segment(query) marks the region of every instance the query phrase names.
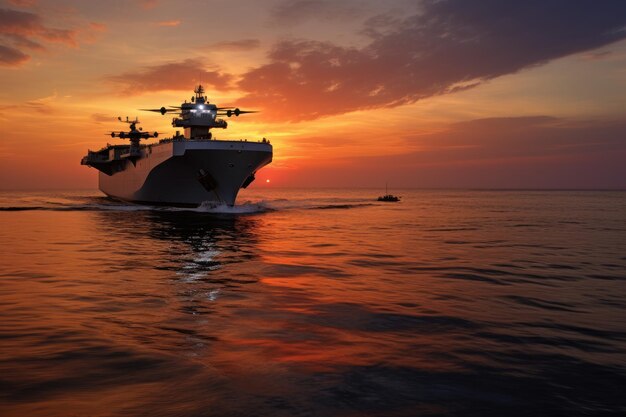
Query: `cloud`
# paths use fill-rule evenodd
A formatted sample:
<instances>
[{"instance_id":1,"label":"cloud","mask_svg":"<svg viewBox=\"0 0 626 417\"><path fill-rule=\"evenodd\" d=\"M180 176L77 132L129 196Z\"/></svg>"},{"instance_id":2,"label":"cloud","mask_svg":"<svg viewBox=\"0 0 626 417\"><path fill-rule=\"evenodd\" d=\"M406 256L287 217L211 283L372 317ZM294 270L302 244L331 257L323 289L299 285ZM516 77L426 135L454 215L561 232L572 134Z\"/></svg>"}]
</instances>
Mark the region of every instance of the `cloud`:
<instances>
[{"instance_id":1,"label":"cloud","mask_svg":"<svg viewBox=\"0 0 626 417\"><path fill-rule=\"evenodd\" d=\"M170 90L191 90L195 84L201 81L203 85L213 87L220 90L230 89L231 76L217 71L211 71L203 69L206 65L199 59L188 59L181 62L176 62L146 67L137 71L130 71L123 74L110 76L105 79L122 86L121 94L130 95L137 95L146 92Z\"/></svg>"},{"instance_id":2,"label":"cloud","mask_svg":"<svg viewBox=\"0 0 626 417\"><path fill-rule=\"evenodd\" d=\"M45 47L39 43L33 41L29 39L19 36L7 36L7 38L13 42L14 46L27 49L38 51L45 51Z\"/></svg>"},{"instance_id":3,"label":"cloud","mask_svg":"<svg viewBox=\"0 0 626 417\"><path fill-rule=\"evenodd\" d=\"M482 119L453 124L443 131L418 138L426 146L425 150L395 157L373 158L369 161L373 171L395 167L432 186L443 187L451 186L458 187L595 188L626 188L626 165L622 164L626 153L626 120L581 120L553 118L544 116Z\"/></svg>"},{"instance_id":4,"label":"cloud","mask_svg":"<svg viewBox=\"0 0 626 417\"><path fill-rule=\"evenodd\" d=\"M108 30L107 24L95 22L90 22L83 27L80 31L80 37L81 43L86 44L92 44L99 40L102 34Z\"/></svg>"},{"instance_id":5,"label":"cloud","mask_svg":"<svg viewBox=\"0 0 626 417\"><path fill-rule=\"evenodd\" d=\"M182 20L170 20L166 21L162 21L158 22L157 23L158 26L167 27L175 27L180 25L181 21Z\"/></svg>"},{"instance_id":6,"label":"cloud","mask_svg":"<svg viewBox=\"0 0 626 417\"><path fill-rule=\"evenodd\" d=\"M16 67L24 63L30 59L29 56L16 49L6 46L0 45L0 66Z\"/></svg>"},{"instance_id":7,"label":"cloud","mask_svg":"<svg viewBox=\"0 0 626 417\"><path fill-rule=\"evenodd\" d=\"M97 32L103 32L107 30L107 25L102 23L94 22L90 22L89 26L90 30Z\"/></svg>"},{"instance_id":8,"label":"cloud","mask_svg":"<svg viewBox=\"0 0 626 417\"><path fill-rule=\"evenodd\" d=\"M49 27L44 24L41 17L37 14L29 12L0 8L0 41L11 44L2 46L0 65L18 66L28 61L30 56L21 49L36 51L45 51L45 46L41 43L58 43L73 47L79 46L77 39L79 31L75 29L62 29ZM92 23L89 30L83 38L88 40L93 38L92 32L105 30L104 24ZM35 2L13 2L22 6L33 5Z\"/></svg>"},{"instance_id":9,"label":"cloud","mask_svg":"<svg viewBox=\"0 0 626 417\"><path fill-rule=\"evenodd\" d=\"M112 122L116 119L114 118L116 117L101 113L95 113L91 114L91 116L92 121L93 121L97 124L107 123Z\"/></svg>"},{"instance_id":10,"label":"cloud","mask_svg":"<svg viewBox=\"0 0 626 417\"><path fill-rule=\"evenodd\" d=\"M337 21L354 18L363 14L365 7L364 2L343 2L327 0L288 0L280 3L272 10L271 14L273 22L281 25L290 26L309 20L319 21L320 20L328 20Z\"/></svg>"},{"instance_id":11,"label":"cloud","mask_svg":"<svg viewBox=\"0 0 626 417\"><path fill-rule=\"evenodd\" d=\"M603 120L579 120L565 119L543 116L531 117L489 118L456 123L441 132L419 137L420 141L431 144L431 148L421 152L414 153L411 157L414 162L427 163L435 161L462 162L485 160L504 160L508 158L559 158L569 155L585 155L596 152L607 153L618 151L626 152L626 122L618 120L607 121Z\"/></svg>"},{"instance_id":12,"label":"cloud","mask_svg":"<svg viewBox=\"0 0 626 417\"><path fill-rule=\"evenodd\" d=\"M581 55L581 59L588 61L601 61L609 59L613 57L614 53L611 51L602 50L600 51L592 51Z\"/></svg>"},{"instance_id":13,"label":"cloud","mask_svg":"<svg viewBox=\"0 0 626 417\"><path fill-rule=\"evenodd\" d=\"M275 120L305 120L357 110L397 106L433 96L475 87L488 80L575 53L589 51L626 38L626 3L620 0L581 0L574 2L566 0L487 0L476 2L461 0L427 0L422 3L418 14L407 17L391 29L387 26L383 31L369 31L371 42L363 48L342 47L326 42L299 40L279 42L268 54L269 62L242 75L238 87L246 93L242 104L271 107ZM307 4L311 7L320 7L317 1L289 3Z\"/></svg>"},{"instance_id":14,"label":"cloud","mask_svg":"<svg viewBox=\"0 0 626 417\"><path fill-rule=\"evenodd\" d=\"M38 2L38 0L8 0L8 3L12 5L17 7L28 8L35 6Z\"/></svg>"},{"instance_id":15,"label":"cloud","mask_svg":"<svg viewBox=\"0 0 626 417\"><path fill-rule=\"evenodd\" d=\"M143 9L148 10L155 8L158 4L158 0L138 0L139 4Z\"/></svg>"},{"instance_id":16,"label":"cloud","mask_svg":"<svg viewBox=\"0 0 626 417\"><path fill-rule=\"evenodd\" d=\"M25 102L8 105L4 105L0 106L0 110L8 112L13 112L22 113L26 112L31 115L33 112L48 115L57 113L58 107L58 100L59 98L56 90L51 96L43 97Z\"/></svg>"},{"instance_id":17,"label":"cloud","mask_svg":"<svg viewBox=\"0 0 626 417\"><path fill-rule=\"evenodd\" d=\"M222 51L248 51L260 48L261 42L257 39L240 39L242 40L227 41L217 42L212 44L209 48L213 50Z\"/></svg>"},{"instance_id":18,"label":"cloud","mask_svg":"<svg viewBox=\"0 0 626 417\"><path fill-rule=\"evenodd\" d=\"M0 35L8 36L14 39L23 39L28 41L33 37L49 42L63 43L70 46L77 46L76 36L77 30L51 28L44 25L40 16L34 13L7 9L0 9Z\"/></svg>"}]
</instances>

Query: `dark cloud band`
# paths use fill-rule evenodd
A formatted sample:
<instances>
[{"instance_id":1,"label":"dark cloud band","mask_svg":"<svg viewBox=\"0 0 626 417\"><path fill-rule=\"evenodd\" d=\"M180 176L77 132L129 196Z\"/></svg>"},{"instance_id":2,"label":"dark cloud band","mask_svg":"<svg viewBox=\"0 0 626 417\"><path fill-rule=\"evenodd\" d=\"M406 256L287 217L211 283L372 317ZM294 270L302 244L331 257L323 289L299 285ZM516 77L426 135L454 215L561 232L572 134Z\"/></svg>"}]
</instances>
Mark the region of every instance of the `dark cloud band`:
<instances>
[{"instance_id":1,"label":"dark cloud band","mask_svg":"<svg viewBox=\"0 0 626 417\"><path fill-rule=\"evenodd\" d=\"M0 45L0 66L18 66L23 63L29 60L30 58L29 56L16 49L6 46Z\"/></svg>"},{"instance_id":2,"label":"dark cloud band","mask_svg":"<svg viewBox=\"0 0 626 417\"><path fill-rule=\"evenodd\" d=\"M387 27L380 31L375 27L368 27L366 31L372 38L371 43L363 48L350 48L318 41L287 41L277 44L269 54L270 62L243 74L238 88L247 93L243 104L271 107L273 118L285 120L305 120L357 110L395 106L437 95L474 87L487 80L576 53L595 49L626 38L626 2L619 0L596 1L592 0L529 0L525 1L511 0L427 0L422 3L420 13L406 18L391 29Z\"/></svg>"}]
</instances>

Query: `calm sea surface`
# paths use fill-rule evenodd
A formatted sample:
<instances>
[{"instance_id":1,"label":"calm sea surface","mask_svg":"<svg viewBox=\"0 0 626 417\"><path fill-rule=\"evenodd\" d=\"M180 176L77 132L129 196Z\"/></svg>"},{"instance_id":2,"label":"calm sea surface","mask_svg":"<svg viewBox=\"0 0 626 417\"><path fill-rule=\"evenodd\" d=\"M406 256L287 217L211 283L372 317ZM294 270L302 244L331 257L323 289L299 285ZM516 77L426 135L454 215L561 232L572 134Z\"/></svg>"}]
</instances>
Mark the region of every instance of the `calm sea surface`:
<instances>
[{"instance_id":1,"label":"calm sea surface","mask_svg":"<svg viewBox=\"0 0 626 417\"><path fill-rule=\"evenodd\" d=\"M377 203L378 190L269 190L243 191L236 209L202 207L196 210L153 208L116 203L91 192L0 193L0 416L454 416L626 415L626 192L395 191L404 197L402 203Z\"/></svg>"}]
</instances>

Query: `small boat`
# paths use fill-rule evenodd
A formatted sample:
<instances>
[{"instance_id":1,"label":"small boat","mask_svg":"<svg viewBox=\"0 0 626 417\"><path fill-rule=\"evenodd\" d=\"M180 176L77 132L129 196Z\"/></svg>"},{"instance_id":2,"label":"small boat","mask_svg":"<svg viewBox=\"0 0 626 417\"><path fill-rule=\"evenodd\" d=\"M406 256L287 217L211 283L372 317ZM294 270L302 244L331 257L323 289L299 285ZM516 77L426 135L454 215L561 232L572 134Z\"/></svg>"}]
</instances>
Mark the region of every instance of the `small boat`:
<instances>
[{"instance_id":1,"label":"small boat","mask_svg":"<svg viewBox=\"0 0 626 417\"><path fill-rule=\"evenodd\" d=\"M377 201L390 202L396 202L400 201L400 197L399 196L395 196L391 194L388 193L387 186L387 182L386 184L386 194L383 196L379 196L377 200Z\"/></svg>"},{"instance_id":2,"label":"small boat","mask_svg":"<svg viewBox=\"0 0 626 417\"><path fill-rule=\"evenodd\" d=\"M378 197L377 201L392 202L398 202L400 199L400 197L389 194L386 195Z\"/></svg>"}]
</instances>

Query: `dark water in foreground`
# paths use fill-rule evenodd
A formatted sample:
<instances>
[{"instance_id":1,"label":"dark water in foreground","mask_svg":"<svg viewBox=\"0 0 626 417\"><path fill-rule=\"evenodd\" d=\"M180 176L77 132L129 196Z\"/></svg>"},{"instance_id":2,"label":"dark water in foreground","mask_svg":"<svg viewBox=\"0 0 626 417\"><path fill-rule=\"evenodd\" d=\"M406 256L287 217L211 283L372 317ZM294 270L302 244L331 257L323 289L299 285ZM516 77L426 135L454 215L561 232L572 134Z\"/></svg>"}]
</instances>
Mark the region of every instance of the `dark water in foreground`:
<instances>
[{"instance_id":1,"label":"dark water in foreground","mask_svg":"<svg viewBox=\"0 0 626 417\"><path fill-rule=\"evenodd\" d=\"M141 208L107 201L93 192L0 194L0 416L364 416L456 415L460 416L625 415L626 407L626 192L478 192L404 191L399 205L372 202L378 191L266 191L241 194L240 201L258 201L224 215L206 207L195 211Z\"/></svg>"}]
</instances>

